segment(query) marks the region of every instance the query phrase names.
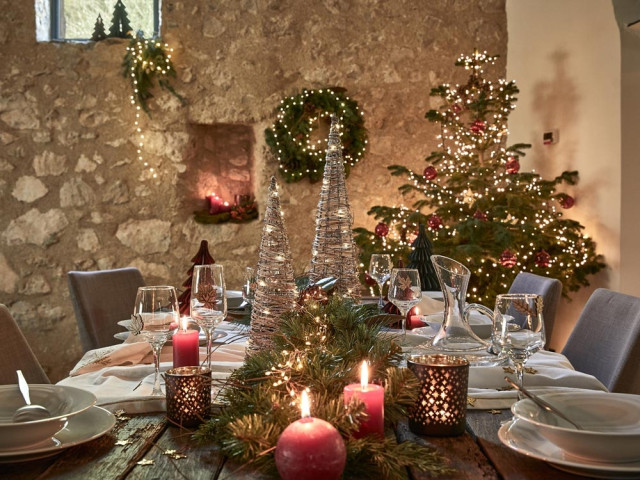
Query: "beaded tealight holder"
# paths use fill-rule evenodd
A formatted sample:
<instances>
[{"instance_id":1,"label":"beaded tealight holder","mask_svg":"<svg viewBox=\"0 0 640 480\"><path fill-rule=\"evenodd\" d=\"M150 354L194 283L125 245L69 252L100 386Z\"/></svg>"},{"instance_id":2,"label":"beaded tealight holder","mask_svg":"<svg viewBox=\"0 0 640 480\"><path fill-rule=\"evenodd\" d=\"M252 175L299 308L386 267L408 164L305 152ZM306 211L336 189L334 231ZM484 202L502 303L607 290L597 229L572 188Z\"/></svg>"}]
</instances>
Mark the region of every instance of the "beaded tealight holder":
<instances>
[{"instance_id":1,"label":"beaded tealight holder","mask_svg":"<svg viewBox=\"0 0 640 480\"><path fill-rule=\"evenodd\" d=\"M412 432L423 435L436 436L453 436L462 434L465 429L469 367L469 362L463 357L444 355L411 356L407 361L409 369L417 376L421 386L417 401L409 412L409 427Z\"/></svg>"},{"instance_id":2,"label":"beaded tealight holder","mask_svg":"<svg viewBox=\"0 0 640 480\"><path fill-rule=\"evenodd\" d=\"M167 417L171 422L184 427L194 427L200 424L209 416L211 407L211 372L208 368L196 366L185 366L165 371Z\"/></svg>"}]
</instances>

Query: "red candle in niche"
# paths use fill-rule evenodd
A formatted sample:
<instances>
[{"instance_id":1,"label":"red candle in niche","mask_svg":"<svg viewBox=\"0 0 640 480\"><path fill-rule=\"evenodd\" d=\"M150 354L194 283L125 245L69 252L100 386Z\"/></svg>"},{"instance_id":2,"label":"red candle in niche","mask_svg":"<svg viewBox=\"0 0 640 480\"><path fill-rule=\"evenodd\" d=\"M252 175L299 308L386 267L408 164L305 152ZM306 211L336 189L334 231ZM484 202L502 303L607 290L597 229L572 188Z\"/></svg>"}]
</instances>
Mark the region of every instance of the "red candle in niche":
<instances>
[{"instance_id":1,"label":"red candle in niche","mask_svg":"<svg viewBox=\"0 0 640 480\"><path fill-rule=\"evenodd\" d=\"M181 328L172 336L173 352L173 368L188 366L199 366L199 330L188 330L188 319L184 316L181 320Z\"/></svg>"},{"instance_id":2,"label":"red candle in niche","mask_svg":"<svg viewBox=\"0 0 640 480\"><path fill-rule=\"evenodd\" d=\"M356 397L360 401L365 404L365 410L368 415L367 419L361 422L360 429L354 434L354 438L361 438L368 435L375 435L384 438L384 387L374 384L368 384L368 370L366 361L363 361L361 368L361 384L350 384L344 387L343 393L343 397L345 405L349 403L352 397Z\"/></svg>"},{"instance_id":3,"label":"red candle in niche","mask_svg":"<svg viewBox=\"0 0 640 480\"><path fill-rule=\"evenodd\" d=\"M283 431L277 443L275 455L276 466L282 480L339 480L346 464L346 449L342 438L337 430L328 422L310 416L308 394L303 390L301 404L302 418L291 424Z\"/></svg>"},{"instance_id":4,"label":"red candle in niche","mask_svg":"<svg viewBox=\"0 0 640 480\"><path fill-rule=\"evenodd\" d=\"M206 197L209 203L209 214L213 215L220 213L222 205L222 199L214 192L210 192Z\"/></svg>"}]
</instances>

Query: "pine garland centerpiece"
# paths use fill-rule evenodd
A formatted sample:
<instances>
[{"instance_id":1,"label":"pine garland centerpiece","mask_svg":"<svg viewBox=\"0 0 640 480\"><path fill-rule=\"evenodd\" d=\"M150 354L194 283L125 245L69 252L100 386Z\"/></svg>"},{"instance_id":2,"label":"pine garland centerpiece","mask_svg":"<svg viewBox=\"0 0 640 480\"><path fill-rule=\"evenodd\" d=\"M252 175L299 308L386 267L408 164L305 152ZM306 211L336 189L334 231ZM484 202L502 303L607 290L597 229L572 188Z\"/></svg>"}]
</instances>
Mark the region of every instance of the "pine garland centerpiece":
<instances>
[{"instance_id":1,"label":"pine garland centerpiece","mask_svg":"<svg viewBox=\"0 0 640 480\"><path fill-rule=\"evenodd\" d=\"M384 410L386 427L391 427L405 415L417 397L418 381L409 370L397 366L401 360L401 349L390 337L379 335L385 317L370 317L378 311L368 306L356 306L351 300L335 297L326 305L309 302L301 309L284 314L273 337L274 348L257 352L246 358L244 365L233 373L220 393L221 411L198 429L196 439L215 442L232 461L260 471L275 473L274 453L278 439L287 426L301 417L297 399L304 389L312 396L312 415L330 423L340 432L345 442L348 458L343 478L376 478L397 479L406 478L407 466L435 474L448 471L441 458L433 449L411 442L397 443L395 436L354 438L353 434L366 417L363 404L356 399L345 405L343 401L343 388L357 379L361 362L368 359L373 382L385 386Z\"/></svg>"},{"instance_id":2,"label":"pine garland centerpiece","mask_svg":"<svg viewBox=\"0 0 640 480\"><path fill-rule=\"evenodd\" d=\"M367 142L367 132L361 112L356 101L347 96L343 88L335 87L316 90L304 90L300 93L282 100L277 112L277 119L271 128L265 130L265 140L272 153L279 162L280 172L287 182L296 182L307 176L312 182L320 180L323 175L324 157L327 145L326 135L320 135L318 139L312 138L314 131L323 121L328 128L329 115L336 114L341 125L341 141L344 149L345 171L347 177L350 170L363 157Z\"/></svg>"}]
</instances>

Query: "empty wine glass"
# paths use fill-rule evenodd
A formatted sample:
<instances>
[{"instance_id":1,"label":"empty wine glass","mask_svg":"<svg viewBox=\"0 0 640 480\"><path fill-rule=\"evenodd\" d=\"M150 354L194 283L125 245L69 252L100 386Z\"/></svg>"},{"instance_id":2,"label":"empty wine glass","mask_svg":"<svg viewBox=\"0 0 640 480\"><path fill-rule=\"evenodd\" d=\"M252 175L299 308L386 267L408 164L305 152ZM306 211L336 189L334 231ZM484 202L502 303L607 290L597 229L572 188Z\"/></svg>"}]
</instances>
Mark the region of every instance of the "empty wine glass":
<instances>
[{"instance_id":1,"label":"empty wine glass","mask_svg":"<svg viewBox=\"0 0 640 480\"><path fill-rule=\"evenodd\" d=\"M392 262L389 254L372 254L369 266L369 276L375 280L379 288L379 298L378 307L381 311L384 306L383 295L383 287L386 281L390 278L392 267Z\"/></svg>"},{"instance_id":2,"label":"empty wine glass","mask_svg":"<svg viewBox=\"0 0 640 480\"><path fill-rule=\"evenodd\" d=\"M163 394L160 388L159 360L161 351L171 332L179 322L179 310L177 293L173 286L147 286L138 288L130 329L133 334L140 334L151 344L153 351L155 370L154 384L152 392L154 396Z\"/></svg>"},{"instance_id":3,"label":"empty wine glass","mask_svg":"<svg viewBox=\"0 0 640 480\"><path fill-rule=\"evenodd\" d=\"M516 368L516 378L518 386L523 386L524 365L531 355L544 347L545 341L545 332L542 312L543 308L542 296L533 294L503 294L497 296L494 313L494 323L492 335L492 342L494 349L501 355L506 356L512 361Z\"/></svg>"},{"instance_id":4,"label":"empty wine glass","mask_svg":"<svg viewBox=\"0 0 640 480\"><path fill-rule=\"evenodd\" d=\"M400 311L402 316L402 334L406 335L406 319L408 311L414 306L420 302L422 296L420 278L418 269L395 268L391 272L391 277L388 298Z\"/></svg>"},{"instance_id":5,"label":"empty wine glass","mask_svg":"<svg viewBox=\"0 0 640 480\"><path fill-rule=\"evenodd\" d=\"M227 313L227 302L225 292L224 270L222 265L213 264L209 265L199 265L194 267L191 290L191 316L206 333L207 341L207 363L209 370L211 367L212 339L212 333L216 326L220 324L225 318Z\"/></svg>"},{"instance_id":6,"label":"empty wine glass","mask_svg":"<svg viewBox=\"0 0 640 480\"><path fill-rule=\"evenodd\" d=\"M246 267L244 274L242 290L243 301L251 305L255 297L255 293L257 286L257 280L256 269L252 267Z\"/></svg>"}]
</instances>

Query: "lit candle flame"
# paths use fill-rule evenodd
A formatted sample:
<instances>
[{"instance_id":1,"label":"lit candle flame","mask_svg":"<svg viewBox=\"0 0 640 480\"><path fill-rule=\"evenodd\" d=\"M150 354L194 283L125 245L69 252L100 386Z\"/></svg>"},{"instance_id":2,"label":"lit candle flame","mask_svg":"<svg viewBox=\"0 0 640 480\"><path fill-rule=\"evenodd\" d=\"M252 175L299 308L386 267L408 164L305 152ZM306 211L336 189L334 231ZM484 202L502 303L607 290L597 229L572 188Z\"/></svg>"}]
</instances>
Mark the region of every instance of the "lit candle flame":
<instances>
[{"instance_id":1,"label":"lit candle flame","mask_svg":"<svg viewBox=\"0 0 640 480\"><path fill-rule=\"evenodd\" d=\"M185 332L187 331L188 327L188 317L184 316L186 317L182 317L180 320L181 329Z\"/></svg>"},{"instance_id":2,"label":"lit candle flame","mask_svg":"<svg viewBox=\"0 0 640 480\"><path fill-rule=\"evenodd\" d=\"M368 380L368 369L366 361L363 361L361 367L361 385L362 391L366 391L367 390Z\"/></svg>"},{"instance_id":3,"label":"lit candle flame","mask_svg":"<svg viewBox=\"0 0 640 480\"><path fill-rule=\"evenodd\" d=\"M310 417L310 404L307 392L303 390L301 398L301 418L305 418Z\"/></svg>"}]
</instances>

